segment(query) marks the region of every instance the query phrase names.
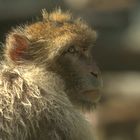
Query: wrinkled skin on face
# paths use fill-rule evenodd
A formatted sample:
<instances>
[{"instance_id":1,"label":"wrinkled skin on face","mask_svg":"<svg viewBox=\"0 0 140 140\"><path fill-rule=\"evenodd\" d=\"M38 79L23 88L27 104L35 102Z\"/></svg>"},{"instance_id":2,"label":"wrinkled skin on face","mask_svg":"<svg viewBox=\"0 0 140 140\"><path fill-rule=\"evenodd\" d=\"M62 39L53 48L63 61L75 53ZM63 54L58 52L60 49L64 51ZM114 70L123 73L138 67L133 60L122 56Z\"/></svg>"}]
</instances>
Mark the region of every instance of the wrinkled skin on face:
<instances>
[{"instance_id":1,"label":"wrinkled skin on face","mask_svg":"<svg viewBox=\"0 0 140 140\"><path fill-rule=\"evenodd\" d=\"M100 96L99 90L101 89L102 85L101 73L95 61L92 56L92 47L89 47L83 48L79 46L75 46L73 45L69 47L68 48L65 52L64 51L58 60L57 59L56 64L54 68L55 71L57 66L57 70L56 73L60 73L59 74L65 82L65 90L72 103L77 106L80 107L87 109L89 109L88 110L93 108L100 98L101 94ZM86 45L90 45L92 44L88 44Z\"/></svg>"}]
</instances>

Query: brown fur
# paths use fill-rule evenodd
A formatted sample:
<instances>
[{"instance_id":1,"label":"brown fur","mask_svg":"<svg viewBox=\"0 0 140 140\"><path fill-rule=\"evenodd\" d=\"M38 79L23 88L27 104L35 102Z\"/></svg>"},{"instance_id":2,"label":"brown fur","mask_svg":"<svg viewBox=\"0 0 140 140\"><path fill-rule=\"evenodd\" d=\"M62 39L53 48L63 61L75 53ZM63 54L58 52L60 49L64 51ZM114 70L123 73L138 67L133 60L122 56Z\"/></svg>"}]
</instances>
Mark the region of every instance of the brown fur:
<instances>
[{"instance_id":1,"label":"brown fur","mask_svg":"<svg viewBox=\"0 0 140 140\"><path fill-rule=\"evenodd\" d=\"M60 9L57 11L55 11L50 14L49 14L45 11L43 11L43 21L37 22L33 24L23 27L25 28L20 27L16 29L7 36L6 45L7 46L5 51L6 59L11 60L11 58L9 59L9 49L11 50L12 45L10 44L13 38L12 36L15 34L19 34L25 37L27 37L27 41L30 41L30 49L29 47L28 53L33 55L33 53L38 54L40 55L35 60L39 59L39 64L40 62L40 58L44 65L45 58L44 55L49 54L50 59L54 59L55 56L59 54L59 55L61 54L56 52L59 51L63 52L63 49L67 49L67 45L68 47L72 41L73 42L82 47L86 44L90 44L96 40L96 32L88 27L88 25L81 20L80 19L74 20L72 20L72 16L68 13L62 13ZM40 45L38 48L38 44L40 44L43 46L47 46L46 51L43 50L45 49L40 49ZM32 49L31 47L33 47L36 46L36 49ZM35 51L33 52L29 52L30 51Z\"/></svg>"},{"instance_id":2,"label":"brown fur","mask_svg":"<svg viewBox=\"0 0 140 140\"><path fill-rule=\"evenodd\" d=\"M30 25L26 25L26 26L22 28L20 27L14 30L7 36L5 48L4 52L5 59L1 62L0 71L0 133L0 138L3 140L93 140L93 136L88 123L80 113L74 106L69 97L69 92L67 95L67 83L71 79L66 76L68 74L63 75L62 66L68 65L69 63L56 65L56 62L67 49L69 45L73 43L80 47L76 48L82 52L83 48L85 48L85 44L90 44L95 41L96 37L96 33L88 27L85 23L80 20L73 20L71 14L67 13L63 13L60 9L50 14L43 10L43 20ZM63 63L63 59L59 62ZM77 91L76 88L74 93ZM65 81L68 78L67 82Z\"/></svg>"}]
</instances>

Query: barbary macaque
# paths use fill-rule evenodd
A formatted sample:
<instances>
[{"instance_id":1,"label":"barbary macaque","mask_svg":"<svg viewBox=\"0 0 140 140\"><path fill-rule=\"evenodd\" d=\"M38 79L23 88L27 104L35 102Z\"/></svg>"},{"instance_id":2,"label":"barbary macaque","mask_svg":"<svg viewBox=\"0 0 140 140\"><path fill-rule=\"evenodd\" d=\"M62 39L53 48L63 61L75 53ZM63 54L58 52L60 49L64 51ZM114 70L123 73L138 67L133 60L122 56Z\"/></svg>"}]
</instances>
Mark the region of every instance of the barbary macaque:
<instances>
[{"instance_id":1,"label":"barbary macaque","mask_svg":"<svg viewBox=\"0 0 140 140\"><path fill-rule=\"evenodd\" d=\"M23 27L20 26L14 29L7 35L4 47L4 58L1 62L0 69L0 139L5 140L93 140L93 134L89 123L84 117L81 110L91 110L100 98L99 90L101 86L101 79L100 72L91 53L92 48L96 38L96 32L89 27L85 22L80 19L73 19L71 14L68 12L63 12L59 9L49 14L44 9L42 13L43 19L34 23L26 25Z\"/></svg>"}]
</instances>

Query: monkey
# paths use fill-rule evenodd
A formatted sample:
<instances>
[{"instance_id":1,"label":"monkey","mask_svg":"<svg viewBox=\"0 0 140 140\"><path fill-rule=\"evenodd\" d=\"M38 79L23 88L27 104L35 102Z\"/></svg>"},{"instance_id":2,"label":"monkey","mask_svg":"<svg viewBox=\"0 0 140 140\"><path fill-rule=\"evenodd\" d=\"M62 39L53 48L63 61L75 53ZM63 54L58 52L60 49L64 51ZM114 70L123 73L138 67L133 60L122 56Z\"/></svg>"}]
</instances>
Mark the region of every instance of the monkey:
<instances>
[{"instance_id":1,"label":"monkey","mask_svg":"<svg viewBox=\"0 0 140 140\"><path fill-rule=\"evenodd\" d=\"M38 21L22 26L18 26L8 33L5 41L3 53L3 60L1 60L0 69L0 139L5 140L92 140L94 139L90 125L84 116L82 112L92 110L99 99L101 95L99 91L102 83L100 71L91 52L97 37L95 30L91 29L87 23L81 19L77 18L74 18L70 12L63 12L60 8L50 13L45 10L42 11L42 19Z\"/></svg>"}]
</instances>

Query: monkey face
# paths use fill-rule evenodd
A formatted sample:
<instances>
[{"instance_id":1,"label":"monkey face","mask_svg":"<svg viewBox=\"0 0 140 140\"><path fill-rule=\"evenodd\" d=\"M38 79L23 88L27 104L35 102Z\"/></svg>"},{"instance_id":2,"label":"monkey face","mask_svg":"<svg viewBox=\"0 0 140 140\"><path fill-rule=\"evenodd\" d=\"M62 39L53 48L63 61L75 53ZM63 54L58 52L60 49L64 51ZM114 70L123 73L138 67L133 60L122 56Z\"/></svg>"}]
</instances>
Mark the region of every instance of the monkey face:
<instances>
[{"instance_id":1,"label":"monkey face","mask_svg":"<svg viewBox=\"0 0 140 140\"><path fill-rule=\"evenodd\" d=\"M89 47L82 46L78 46L78 44L76 43L72 45L71 45L63 52L61 57L58 59L57 64L57 70L60 72L58 72L61 76L64 81L65 85L65 89L68 96L73 104L80 106L85 107L89 109L93 107L96 104L100 97L100 95L99 91L102 85L101 73L93 58L91 54L92 47L88 46Z\"/></svg>"}]
</instances>

